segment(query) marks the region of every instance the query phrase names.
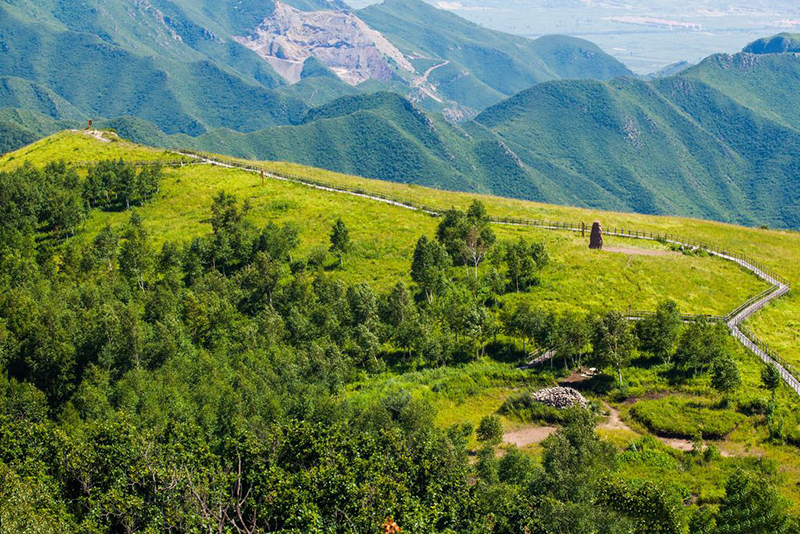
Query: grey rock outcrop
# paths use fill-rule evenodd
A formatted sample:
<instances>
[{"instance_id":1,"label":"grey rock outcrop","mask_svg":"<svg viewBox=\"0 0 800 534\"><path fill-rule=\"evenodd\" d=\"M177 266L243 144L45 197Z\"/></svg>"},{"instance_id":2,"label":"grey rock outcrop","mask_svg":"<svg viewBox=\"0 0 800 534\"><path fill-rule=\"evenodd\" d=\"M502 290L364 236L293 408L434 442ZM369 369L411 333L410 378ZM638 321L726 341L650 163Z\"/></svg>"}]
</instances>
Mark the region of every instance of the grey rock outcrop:
<instances>
[{"instance_id":1,"label":"grey rock outcrop","mask_svg":"<svg viewBox=\"0 0 800 534\"><path fill-rule=\"evenodd\" d=\"M313 56L326 65L344 81L352 85L356 85L368 79L388 80L393 78L395 68L412 76L416 71L404 54L387 40L384 36L370 27L350 11L339 10L304 12L280 2L275 2L275 11L248 35L236 37L236 41L253 50L272 65L290 83L299 82L305 60Z\"/></svg>"},{"instance_id":2,"label":"grey rock outcrop","mask_svg":"<svg viewBox=\"0 0 800 534\"><path fill-rule=\"evenodd\" d=\"M587 408L587 403L584 397L575 389L566 387L557 387L553 388L543 389L531 394L534 401L559 409L567 409L576 406L583 408Z\"/></svg>"}]
</instances>

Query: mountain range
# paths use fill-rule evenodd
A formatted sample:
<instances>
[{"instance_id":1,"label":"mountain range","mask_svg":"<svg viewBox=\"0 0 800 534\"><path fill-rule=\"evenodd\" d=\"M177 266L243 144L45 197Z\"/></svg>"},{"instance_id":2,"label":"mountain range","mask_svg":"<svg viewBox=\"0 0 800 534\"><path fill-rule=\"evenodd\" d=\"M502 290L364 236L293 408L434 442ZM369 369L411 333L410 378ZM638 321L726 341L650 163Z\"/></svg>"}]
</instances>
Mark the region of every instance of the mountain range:
<instances>
[{"instance_id":1,"label":"mountain range","mask_svg":"<svg viewBox=\"0 0 800 534\"><path fill-rule=\"evenodd\" d=\"M418 0L392 0L356 13L342 4L325 0L289 0L285 3L260 0L44 0L40 2L9 0L0 6L0 75L6 90L0 96L0 108L32 110L52 119L138 117L149 121L168 134L182 133L195 136L219 127L245 132L302 122L309 109L339 97L385 90L409 96L430 111L450 110L452 117L473 116L480 110L540 81L569 77L608 78L629 72L625 67L590 43L578 39L554 38L533 41L487 30ZM429 74L432 66L447 64L434 77Z\"/></svg>"},{"instance_id":2,"label":"mountain range","mask_svg":"<svg viewBox=\"0 0 800 534\"><path fill-rule=\"evenodd\" d=\"M676 75L649 81L624 76L611 81L571 80L540 83L482 111L474 120L451 124L439 115L426 113L396 93L347 96L309 111L299 125L271 127L249 134L219 129L194 138L166 136L142 120L127 117L107 123L127 137L162 146L185 146L250 158L293 161L346 173L448 189L472 191L553 203L653 214L679 214L746 224L800 228L800 97L795 90L800 82L800 55L792 53L716 55Z\"/></svg>"}]
</instances>

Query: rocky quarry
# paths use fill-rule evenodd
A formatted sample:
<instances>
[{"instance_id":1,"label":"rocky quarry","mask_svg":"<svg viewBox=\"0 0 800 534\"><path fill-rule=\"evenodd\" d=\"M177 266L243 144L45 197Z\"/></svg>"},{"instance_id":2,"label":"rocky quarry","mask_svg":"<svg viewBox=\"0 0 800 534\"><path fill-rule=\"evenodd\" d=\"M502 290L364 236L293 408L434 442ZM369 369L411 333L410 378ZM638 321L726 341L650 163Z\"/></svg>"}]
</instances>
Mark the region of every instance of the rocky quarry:
<instances>
[{"instance_id":1,"label":"rocky quarry","mask_svg":"<svg viewBox=\"0 0 800 534\"><path fill-rule=\"evenodd\" d=\"M583 396L575 389L567 387L554 387L540 390L532 394L532 399L537 402L559 409L566 409L578 406L582 408L587 408L587 402Z\"/></svg>"},{"instance_id":2,"label":"rocky quarry","mask_svg":"<svg viewBox=\"0 0 800 534\"><path fill-rule=\"evenodd\" d=\"M249 35L237 37L238 42L253 50L270 63L290 84L299 81L305 59L313 56L330 68L343 80L353 86L369 79L391 80L397 70L413 75L417 72L406 57L380 33L372 29L350 11L340 10L305 12L276 1L274 12L268 17Z\"/></svg>"}]
</instances>

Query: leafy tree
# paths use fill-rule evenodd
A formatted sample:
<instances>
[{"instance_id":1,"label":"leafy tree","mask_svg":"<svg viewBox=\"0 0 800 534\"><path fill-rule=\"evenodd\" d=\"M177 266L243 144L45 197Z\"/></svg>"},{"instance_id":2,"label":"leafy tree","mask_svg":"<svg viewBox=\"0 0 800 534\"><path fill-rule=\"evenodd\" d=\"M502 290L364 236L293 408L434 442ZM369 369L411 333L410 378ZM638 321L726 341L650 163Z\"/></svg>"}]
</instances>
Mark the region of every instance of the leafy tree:
<instances>
[{"instance_id":1,"label":"leafy tree","mask_svg":"<svg viewBox=\"0 0 800 534\"><path fill-rule=\"evenodd\" d=\"M534 478L538 474L535 462L531 456L520 451L515 445L506 450L505 455L498 461L498 474L500 481L509 484L515 484L522 485Z\"/></svg>"},{"instance_id":2,"label":"leafy tree","mask_svg":"<svg viewBox=\"0 0 800 534\"><path fill-rule=\"evenodd\" d=\"M551 320L546 313L541 310L532 308L527 302L522 302L509 314L507 313L503 314L503 322L505 331L509 334L523 340L523 351L526 351L526 345L528 341L532 340L546 348L553 340L552 336L553 330Z\"/></svg>"},{"instance_id":3,"label":"leafy tree","mask_svg":"<svg viewBox=\"0 0 800 534\"><path fill-rule=\"evenodd\" d=\"M713 362L711 370L711 383L712 387L724 395L727 403L727 397L741 385L741 376L736 362L729 355L724 355L719 357Z\"/></svg>"},{"instance_id":4,"label":"leafy tree","mask_svg":"<svg viewBox=\"0 0 800 534\"><path fill-rule=\"evenodd\" d=\"M442 292L447 282L447 270L451 265L451 260L444 248L438 242L428 240L427 236L422 236L417 242L411 267L411 278L422 290L429 304L433 302L434 296Z\"/></svg>"},{"instance_id":5,"label":"leafy tree","mask_svg":"<svg viewBox=\"0 0 800 534\"><path fill-rule=\"evenodd\" d=\"M218 234L224 232L232 232L235 227L241 222L242 215L237 206L237 200L235 196L227 193L223 190L218 192L212 199L211 214L212 212L211 223L214 234Z\"/></svg>"},{"instance_id":6,"label":"leafy tree","mask_svg":"<svg viewBox=\"0 0 800 534\"><path fill-rule=\"evenodd\" d=\"M781 378L780 373L775 364L766 364L761 371L761 377L763 386L771 392L772 398L774 400L776 396L776 392L781 383Z\"/></svg>"},{"instance_id":7,"label":"leafy tree","mask_svg":"<svg viewBox=\"0 0 800 534\"><path fill-rule=\"evenodd\" d=\"M476 280L478 267L484 260L489 250L494 243L496 238L491 228L490 219L483 204L476 200L471 205L466 213L456 209L447 210L437 229L437 239L443 245L452 259L459 258L465 266L473 266Z\"/></svg>"},{"instance_id":8,"label":"leafy tree","mask_svg":"<svg viewBox=\"0 0 800 534\"><path fill-rule=\"evenodd\" d=\"M273 260L281 262L292 262L291 253L295 250L299 243L299 230L296 225L288 223L280 227L270 222L260 233L255 243L255 252L266 252Z\"/></svg>"},{"instance_id":9,"label":"leafy tree","mask_svg":"<svg viewBox=\"0 0 800 534\"><path fill-rule=\"evenodd\" d=\"M629 323L620 312L611 311L599 317L594 321L593 330L593 357L599 367L606 366L613 366L617 371L619 386L623 386L622 369L629 363L633 353L635 341Z\"/></svg>"},{"instance_id":10,"label":"leafy tree","mask_svg":"<svg viewBox=\"0 0 800 534\"><path fill-rule=\"evenodd\" d=\"M496 457L496 453L494 447L489 444L487 444L480 448L477 455L478 459L476 469L479 478L481 482L487 485L497 484L499 482L498 465L498 461Z\"/></svg>"},{"instance_id":11,"label":"leafy tree","mask_svg":"<svg viewBox=\"0 0 800 534\"><path fill-rule=\"evenodd\" d=\"M731 475L726 484L725 496L718 512L716 534L782 534L789 531L789 518L787 514L788 505L784 499L764 476L737 470Z\"/></svg>"},{"instance_id":12,"label":"leafy tree","mask_svg":"<svg viewBox=\"0 0 800 534\"><path fill-rule=\"evenodd\" d=\"M599 502L614 511L633 519L633 528L629 531L635 534L684 534L684 505L680 493L674 488L664 484L650 481L627 481L609 477L601 482L599 491L600 495Z\"/></svg>"},{"instance_id":13,"label":"leafy tree","mask_svg":"<svg viewBox=\"0 0 800 534\"><path fill-rule=\"evenodd\" d=\"M700 320L689 325L681 335L675 355L675 366L685 373L695 375L700 371L708 369L715 360L728 352L730 340L726 327L722 324L716 325Z\"/></svg>"},{"instance_id":14,"label":"leafy tree","mask_svg":"<svg viewBox=\"0 0 800 534\"><path fill-rule=\"evenodd\" d=\"M544 451L542 459L547 487L556 499L565 502L585 502L591 496L595 482L602 476L615 468L615 449L609 444L602 441L595 431L595 420L593 415L586 410L573 407L566 416L566 424L543 442Z\"/></svg>"},{"instance_id":15,"label":"leafy tree","mask_svg":"<svg viewBox=\"0 0 800 534\"><path fill-rule=\"evenodd\" d=\"M546 266L549 261L549 256L546 249L543 244L535 242L530 244L521 238L516 242L506 244L503 256L505 262L510 283L516 292L534 285L537 272Z\"/></svg>"},{"instance_id":16,"label":"leafy tree","mask_svg":"<svg viewBox=\"0 0 800 534\"><path fill-rule=\"evenodd\" d=\"M91 207L107 210L112 209L128 209L134 205L140 205L150 200L158 193L163 173L160 164L146 165L138 173L135 166L121 159L113 161L102 161L90 167L83 185L82 194Z\"/></svg>"},{"instance_id":17,"label":"leafy tree","mask_svg":"<svg viewBox=\"0 0 800 534\"><path fill-rule=\"evenodd\" d=\"M479 442L484 443L490 446L496 446L502 443L504 433L502 423L499 417L495 415L487 415L482 418L476 431L476 435Z\"/></svg>"},{"instance_id":18,"label":"leafy tree","mask_svg":"<svg viewBox=\"0 0 800 534\"><path fill-rule=\"evenodd\" d=\"M462 258L463 240L466 234L468 226L466 215L464 212L455 208L451 208L445 212L437 228L436 236L439 243L444 247L448 254L454 261Z\"/></svg>"},{"instance_id":19,"label":"leafy tree","mask_svg":"<svg viewBox=\"0 0 800 534\"><path fill-rule=\"evenodd\" d=\"M669 300L659 303L655 314L636 323L636 331L642 349L661 359L666 363L670 363L675 350L682 325L682 320L677 305L674 301Z\"/></svg>"},{"instance_id":20,"label":"leafy tree","mask_svg":"<svg viewBox=\"0 0 800 534\"><path fill-rule=\"evenodd\" d=\"M352 246L350 239L349 230L341 218L339 218L334 224L330 236L331 245L330 250L339 255L340 262L340 266L343 266L343 259L345 254L349 252Z\"/></svg>"},{"instance_id":21,"label":"leafy tree","mask_svg":"<svg viewBox=\"0 0 800 534\"><path fill-rule=\"evenodd\" d=\"M464 318L464 325L466 334L472 338L476 346L475 350L476 358L485 355L485 345L489 337L495 334L497 327L495 317L485 306L477 305L470 308Z\"/></svg>"},{"instance_id":22,"label":"leafy tree","mask_svg":"<svg viewBox=\"0 0 800 534\"><path fill-rule=\"evenodd\" d=\"M399 282L380 303L379 308L380 317L383 323L388 326L390 330L389 337L396 343L399 348L406 350L409 356L416 339L422 336L421 319L410 293L404 282Z\"/></svg>"},{"instance_id":23,"label":"leafy tree","mask_svg":"<svg viewBox=\"0 0 800 534\"><path fill-rule=\"evenodd\" d=\"M106 224L93 241L92 256L96 262L107 266L108 271L113 271L113 263L116 257L119 244L119 238L113 230L110 225Z\"/></svg>"},{"instance_id":24,"label":"leafy tree","mask_svg":"<svg viewBox=\"0 0 800 534\"><path fill-rule=\"evenodd\" d=\"M591 326L586 317L576 313L566 313L557 318L556 322L555 335L555 349L560 356L564 359L565 367L567 366L567 361L571 362L573 367L581 367L583 360L583 356L587 352L592 336Z\"/></svg>"},{"instance_id":25,"label":"leafy tree","mask_svg":"<svg viewBox=\"0 0 800 534\"><path fill-rule=\"evenodd\" d=\"M478 272L478 267L486 257L486 255L496 239L495 235L491 228L488 214L486 212L484 205L478 201L473 201L467 212L467 223L466 232L463 238L463 244L462 253L465 263L469 263L474 267L475 277L477 280Z\"/></svg>"},{"instance_id":26,"label":"leafy tree","mask_svg":"<svg viewBox=\"0 0 800 534\"><path fill-rule=\"evenodd\" d=\"M771 393L771 398L767 409L766 420L769 431L770 440L774 439L778 433L775 427L775 415L777 408L776 392L780 386L781 380L780 372L775 364L768 364L762 368L761 375L762 383Z\"/></svg>"},{"instance_id":27,"label":"leafy tree","mask_svg":"<svg viewBox=\"0 0 800 534\"><path fill-rule=\"evenodd\" d=\"M259 310L266 304L271 308L274 304L274 296L280 282L286 273L285 265L275 260L266 252L258 252L255 257L253 263L245 267L240 274L241 286L250 294L249 301L252 311Z\"/></svg>"},{"instance_id":28,"label":"leafy tree","mask_svg":"<svg viewBox=\"0 0 800 534\"><path fill-rule=\"evenodd\" d=\"M349 287L346 296L352 321L354 325L368 325L374 322L377 318L378 305L376 296L369 284L362 282Z\"/></svg>"},{"instance_id":29,"label":"leafy tree","mask_svg":"<svg viewBox=\"0 0 800 534\"><path fill-rule=\"evenodd\" d=\"M40 479L28 476L24 477L15 472L7 465L0 463L0 534L68 534L79 530L73 519L68 512L67 507L44 477Z\"/></svg>"},{"instance_id":30,"label":"leafy tree","mask_svg":"<svg viewBox=\"0 0 800 534\"><path fill-rule=\"evenodd\" d=\"M715 515L708 506L702 506L693 513L692 514L689 521L689 534L714 534L716 527L716 519Z\"/></svg>"},{"instance_id":31,"label":"leafy tree","mask_svg":"<svg viewBox=\"0 0 800 534\"><path fill-rule=\"evenodd\" d=\"M119 257L120 271L130 281L138 285L141 290L145 290L145 280L153 263L153 257L147 232L144 227L142 218L137 213L133 213L124 235Z\"/></svg>"}]
</instances>

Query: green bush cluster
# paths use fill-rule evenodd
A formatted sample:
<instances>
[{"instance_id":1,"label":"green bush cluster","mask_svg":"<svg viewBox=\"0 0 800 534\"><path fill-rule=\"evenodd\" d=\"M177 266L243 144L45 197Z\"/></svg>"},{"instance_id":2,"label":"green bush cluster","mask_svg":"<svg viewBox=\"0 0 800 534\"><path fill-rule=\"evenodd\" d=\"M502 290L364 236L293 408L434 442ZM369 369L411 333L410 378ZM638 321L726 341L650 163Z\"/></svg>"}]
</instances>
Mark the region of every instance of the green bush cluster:
<instances>
[{"instance_id":1,"label":"green bush cluster","mask_svg":"<svg viewBox=\"0 0 800 534\"><path fill-rule=\"evenodd\" d=\"M631 411L631 415L649 429L659 435L679 438L690 439L700 436L706 439L721 439L730 433L745 419L743 415L729 409L719 409L710 402L697 398L688 398L671 396L659 399L638 401Z\"/></svg>"}]
</instances>

